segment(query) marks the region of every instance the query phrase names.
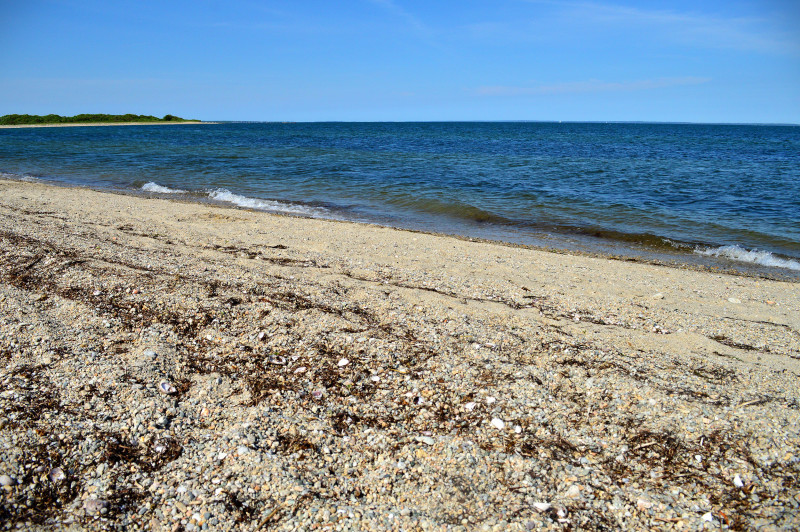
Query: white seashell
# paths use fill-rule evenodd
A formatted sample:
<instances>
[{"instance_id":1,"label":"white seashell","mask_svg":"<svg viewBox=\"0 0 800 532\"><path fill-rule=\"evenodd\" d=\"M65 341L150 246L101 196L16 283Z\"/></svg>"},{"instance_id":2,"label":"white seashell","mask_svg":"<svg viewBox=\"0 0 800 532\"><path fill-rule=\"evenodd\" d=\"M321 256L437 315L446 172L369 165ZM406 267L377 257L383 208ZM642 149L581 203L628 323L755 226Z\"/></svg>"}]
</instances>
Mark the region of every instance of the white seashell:
<instances>
[{"instance_id":1,"label":"white seashell","mask_svg":"<svg viewBox=\"0 0 800 532\"><path fill-rule=\"evenodd\" d=\"M521 434L522 430L522 427L519 425L515 425L514 428L514 432L518 434Z\"/></svg>"},{"instance_id":2,"label":"white seashell","mask_svg":"<svg viewBox=\"0 0 800 532\"><path fill-rule=\"evenodd\" d=\"M286 358L282 356L278 355L271 355L268 360L271 364L278 365L282 365L286 364Z\"/></svg>"},{"instance_id":3,"label":"white seashell","mask_svg":"<svg viewBox=\"0 0 800 532\"><path fill-rule=\"evenodd\" d=\"M735 486L740 488L744 486L744 484L739 474L736 474L733 480L733 482Z\"/></svg>"},{"instance_id":4,"label":"white seashell","mask_svg":"<svg viewBox=\"0 0 800 532\"><path fill-rule=\"evenodd\" d=\"M64 471L59 467L55 468L51 469L48 475L52 482L57 483L66 478Z\"/></svg>"},{"instance_id":5,"label":"white seashell","mask_svg":"<svg viewBox=\"0 0 800 532\"><path fill-rule=\"evenodd\" d=\"M294 370L294 374L303 373L308 369L304 366L301 366L297 368Z\"/></svg>"},{"instance_id":6,"label":"white seashell","mask_svg":"<svg viewBox=\"0 0 800 532\"><path fill-rule=\"evenodd\" d=\"M475 408L476 404L475 402L469 402L465 404L464 407L467 411L471 411Z\"/></svg>"},{"instance_id":7,"label":"white seashell","mask_svg":"<svg viewBox=\"0 0 800 532\"><path fill-rule=\"evenodd\" d=\"M376 375L373 375L370 379L371 381L376 382L376 383L380 381L380 377Z\"/></svg>"},{"instance_id":8,"label":"white seashell","mask_svg":"<svg viewBox=\"0 0 800 532\"><path fill-rule=\"evenodd\" d=\"M347 365L349 362L350 361L346 358L342 358L338 363L339 368L340 367L343 367Z\"/></svg>"},{"instance_id":9,"label":"white seashell","mask_svg":"<svg viewBox=\"0 0 800 532\"><path fill-rule=\"evenodd\" d=\"M504 429L505 425L504 421L498 418L493 418L491 421L491 425L496 428L500 430Z\"/></svg>"},{"instance_id":10,"label":"white seashell","mask_svg":"<svg viewBox=\"0 0 800 532\"><path fill-rule=\"evenodd\" d=\"M702 520L704 521L711 522L713 521L713 514L710 512L708 512L702 516Z\"/></svg>"},{"instance_id":11,"label":"white seashell","mask_svg":"<svg viewBox=\"0 0 800 532\"><path fill-rule=\"evenodd\" d=\"M552 506L551 504L544 502L535 502L537 503L533 503L533 507L539 512L541 513L546 511L550 509Z\"/></svg>"},{"instance_id":12,"label":"white seashell","mask_svg":"<svg viewBox=\"0 0 800 532\"><path fill-rule=\"evenodd\" d=\"M492 404L496 402L496 398L492 396L490 396L486 398L486 403L488 404Z\"/></svg>"},{"instance_id":13,"label":"white seashell","mask_svg":"<svg viewBox=\"0 0 800 532\"><path fill-rule=\"evenodd\" d=\"M419 442L424 443L428 445L432 445L435 443L434 439L428 436L417 436L419 437L415 437L415 440Z\"/></svg>"},{"instance_id":14,"label":"white seashell","mask_svg":"<svg viewBox=\"0 0 800 532\"><path fill-rule=\"evenodd\" d=\"M170 395L176 393L177 389L170 383L166 381L161 381L158 386L158 390L162 393Z\"/></svg>"}]
</instances>

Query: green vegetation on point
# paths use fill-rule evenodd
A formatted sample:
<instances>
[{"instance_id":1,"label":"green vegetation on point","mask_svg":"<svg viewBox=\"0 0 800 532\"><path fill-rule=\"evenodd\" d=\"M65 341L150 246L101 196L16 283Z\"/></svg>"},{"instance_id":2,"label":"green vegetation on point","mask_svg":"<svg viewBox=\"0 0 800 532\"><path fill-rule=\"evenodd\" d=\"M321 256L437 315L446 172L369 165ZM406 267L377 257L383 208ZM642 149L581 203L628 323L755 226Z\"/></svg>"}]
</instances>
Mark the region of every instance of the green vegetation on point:
<instances>
[{"instance_id":1,"label":"green vegetation on point","mask_svg":"<svg viewBox=\"0 0 800 532\"><path fill-rule=\"evenodd\" d=\"M177 122L196 121L185 119L168 114L161 118L148 115L138 115L130 114L120 115L98 114L81 114L69 117L52 114L46 115L9 114L0 117L0 125L25 125L48 124L91 123L100 123L151 122Z\"/></svg>"}]
</instances>

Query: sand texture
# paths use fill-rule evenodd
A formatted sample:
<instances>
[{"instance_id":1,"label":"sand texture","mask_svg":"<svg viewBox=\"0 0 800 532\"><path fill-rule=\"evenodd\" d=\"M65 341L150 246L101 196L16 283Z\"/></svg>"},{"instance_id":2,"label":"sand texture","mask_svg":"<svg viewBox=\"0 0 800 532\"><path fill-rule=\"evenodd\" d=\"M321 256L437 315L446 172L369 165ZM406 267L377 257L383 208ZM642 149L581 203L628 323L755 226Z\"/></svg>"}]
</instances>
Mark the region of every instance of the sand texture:
<instances>
[{"instance_id":1,"label":"sand texture","mask_svg":"<svg viewBox=\"0 0 800 532\"><path fill-rule=\"evenodd\" d=\"M800 284L547 252L357 224L285 217L243 210L0 179L0 528L118 530L699 530L800 529Z\"/></svg>"}]
</instances>

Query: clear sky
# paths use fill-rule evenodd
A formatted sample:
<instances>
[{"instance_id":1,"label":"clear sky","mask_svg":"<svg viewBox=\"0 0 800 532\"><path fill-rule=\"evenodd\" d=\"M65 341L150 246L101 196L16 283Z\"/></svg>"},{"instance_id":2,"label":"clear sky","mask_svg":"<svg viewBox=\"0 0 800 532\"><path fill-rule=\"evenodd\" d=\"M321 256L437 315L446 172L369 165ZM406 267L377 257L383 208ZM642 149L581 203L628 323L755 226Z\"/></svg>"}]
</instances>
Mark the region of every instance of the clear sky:
<instances>
[{"instance_id":1,"label":"clear sky","mask_svg":"<svg viewBox=\"0 0 800 532\"><path fill-rule=\"evenodd\" d=\"M0 0L0 115L12 113L46 114L107 113L168 114L211 120L324 121L451 120L583 120L800 123L800 0L678 0L658 2L619 0L339 0L182 1L158 0Z\"/></svg>"}]
</instances>

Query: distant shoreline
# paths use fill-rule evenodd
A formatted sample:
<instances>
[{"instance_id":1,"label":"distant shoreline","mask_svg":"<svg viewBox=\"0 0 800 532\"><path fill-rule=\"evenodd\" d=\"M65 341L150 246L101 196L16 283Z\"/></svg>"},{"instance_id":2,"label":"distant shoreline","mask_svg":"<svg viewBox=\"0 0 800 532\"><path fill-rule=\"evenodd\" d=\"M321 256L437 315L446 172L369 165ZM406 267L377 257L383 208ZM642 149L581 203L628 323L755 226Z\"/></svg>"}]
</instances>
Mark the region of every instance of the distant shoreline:
<instances>
[{"instance_id":1,"label":"distant shoreline","mask_svg":"<svg viewBox=\"0 0 800 532\"><path fill-rule=\"evenodd\" d=\"M38 128L61 127L85 127L108 126L123 126L154 125L185 125L190 124L194 125L203 124L214 124L217 122L193 121L165 121L161 122L104 122L82 123L63 123L41 124L26 124L0 125L0 129L23 128Z\"/></svg>"}]
</instances>

